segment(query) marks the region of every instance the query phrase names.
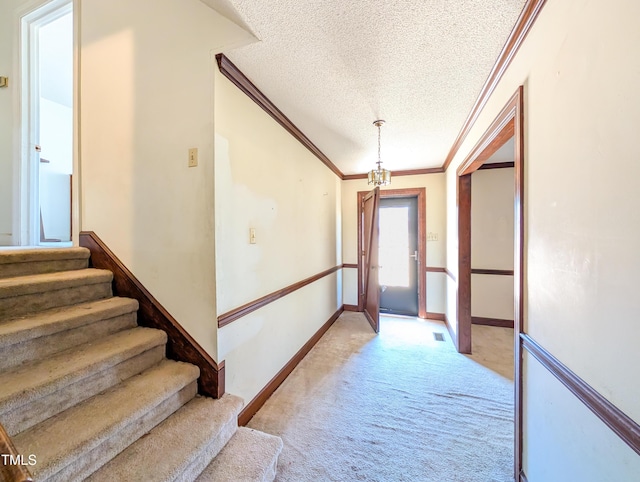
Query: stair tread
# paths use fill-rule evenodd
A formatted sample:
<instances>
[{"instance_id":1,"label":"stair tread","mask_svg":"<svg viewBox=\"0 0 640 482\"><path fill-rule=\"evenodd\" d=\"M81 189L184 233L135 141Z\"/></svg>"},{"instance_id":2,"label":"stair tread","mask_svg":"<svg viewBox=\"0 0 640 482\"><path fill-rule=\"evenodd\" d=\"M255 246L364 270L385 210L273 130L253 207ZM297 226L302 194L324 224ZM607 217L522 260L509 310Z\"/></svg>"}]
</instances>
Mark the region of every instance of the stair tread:
<instances>
[{"instance_id":1,"label":"stair tread","mask_svg":"<svg viewBox=\"0 0 640 482\"><path fill-rule=\"evenodd\" d=\"M118 385L40 423L17 435L13 439L18 451L23 454L36 454L38 464L32 467L35 478L42 479L46 478L56 473L87 452L95 448L112 437L117 436L118 432L157 407L161 402L196 380L199 375L199 369L193 365L164 359L160 364L124 381Z\"/></svg>"},{"instance_id":2,"label":"stair tread","mask_svg":"<svg viewBox=\"0 0 640 482\"><path fill-rule=\"evenodd\" d=\"M0 410L4 412L56 391L61 388L84 378L95 372L115 365L153 347L166 343L167 335L164 331L147 328L138 327L111 335L103 339L58 353L46 359L20 366L15 369L0 374Z\"/></svg>"},{"instance_id":3,"label":"stair tread","mask_svg":"<svg viewBox=\"0 0 640 482\"><path fill-rule=\"evenodd\" d=\"M10 320L0 322L0 346L6 346L68 330L98 321L133 312L138 309L138 301L129 298L113 297L73 305L55 308L14 318Z\"/></svg>"},{"instance_id":4,"label":"stair tread","mask_svg":"<svg viewBox=\"0 0 640 482\"><path fill-rule=\"evenodd\" d=\"M238 414L244 403L239 397L228 394L217 400L198 396L184 406L97 471L87 480L91 482L118 480L152 480L156 482L176 480L189 467L204 457L206 449L225 429L230 420L236 425ZM200 460L204 467L209 462ZM209 461L216 454L209 455Z\"/></svg>"},{"instance_id":5,"label":"stair tread","mask_svg":"<svg viewBox=\"0 0 640 482\"><path fill-rule=\"evenodd\" d=\"M86 268L86 269L39 274L0 279L0 298L4 298L32 294L52 289L56 290L94 284L109 282L113 279L113 275L111 271L92 268Z\"/></svg>"},{"instance_id":6,"label":"stair tread","mask_svg":"<svg viewBox=\"0 0 640 482\"><path fill-rule=\"evenodd\" d=\"M21 263L36 261L49 261L75 259L88 259L90 256L90 252L87 248L79 247L72 247L70 248L36 248L14 249L4 251L0 251L0 264Z\"/></svg>"},{"instance_id":7,"label":"stair tread","mask_svg":"<svg viewBox=\"0 0 640 482\"><path fill-rule=\"evenodd\" d=\"M283 446L282 440L278 437L241 426L225 447L218 455L205 469L196 480L196 482L260 482L274 480L277 460Z\"/></svg>"}]
</instances>

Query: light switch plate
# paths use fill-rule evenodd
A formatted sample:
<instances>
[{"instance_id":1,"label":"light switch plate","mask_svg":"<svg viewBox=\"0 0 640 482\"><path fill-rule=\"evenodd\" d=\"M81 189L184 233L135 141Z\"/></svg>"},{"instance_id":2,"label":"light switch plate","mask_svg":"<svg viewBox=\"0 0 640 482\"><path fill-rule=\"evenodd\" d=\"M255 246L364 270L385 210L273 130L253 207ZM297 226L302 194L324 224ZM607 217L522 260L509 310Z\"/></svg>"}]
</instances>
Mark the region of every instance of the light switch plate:
<instances>
[{"instance_id":1,"label":"light switch plate","mask_svg":"<svg viewBox=\"0 0 640 482\"><path fill-rule=\"evenodd\" d=\"M191 167L196 167L198 164L198 149L196 148L190 148L188 151L188 166Z\"/></svg>"},{"instance_id":2,"label":"light switch plate","mask_svg":"<svg viewBox=\"0 0 640 482\"><path fill-rule=\"evenodd\" d=\"M250 244L256 244L256 235L255 228L250 228L250 241L249 239Z\"/></svg>"}]
</instances>

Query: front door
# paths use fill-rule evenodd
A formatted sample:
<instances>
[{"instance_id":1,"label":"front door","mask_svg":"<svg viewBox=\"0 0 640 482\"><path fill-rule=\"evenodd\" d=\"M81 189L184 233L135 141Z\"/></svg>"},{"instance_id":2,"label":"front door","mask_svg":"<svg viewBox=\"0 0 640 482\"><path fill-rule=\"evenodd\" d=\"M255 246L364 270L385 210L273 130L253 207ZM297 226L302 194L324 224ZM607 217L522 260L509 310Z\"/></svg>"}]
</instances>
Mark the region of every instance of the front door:
<instances>
[{"instance_id":1,"label":"front door","mask_svg":"<svg viewBox=\"0 0 640 482\"><path fill-rule=\"evenodd\" d=\"M418 197L398 198L382 198L380 202L379 225L380 232L379 247L379 260L380 268L379 275L380 291L380 312L414 316L418 316L419 311L418 286Z\"/></svg>"},{"instance_id":2,"label":"front door","mask_svg":"<svg viewBox=\"0 0 640 482\"><path fill-rule=\"evenodd\" d=\"M380 292L378 280L379 272L378 251L379 243L379 213L380 191L377 186L373 191L364 196L362 203L362 213L363 239L364 243L362 255L363 277L363 288L362 293L364 308L364 313L367 319L376 333L379 332L379 302Z\"/></svg>"}]
</instances>

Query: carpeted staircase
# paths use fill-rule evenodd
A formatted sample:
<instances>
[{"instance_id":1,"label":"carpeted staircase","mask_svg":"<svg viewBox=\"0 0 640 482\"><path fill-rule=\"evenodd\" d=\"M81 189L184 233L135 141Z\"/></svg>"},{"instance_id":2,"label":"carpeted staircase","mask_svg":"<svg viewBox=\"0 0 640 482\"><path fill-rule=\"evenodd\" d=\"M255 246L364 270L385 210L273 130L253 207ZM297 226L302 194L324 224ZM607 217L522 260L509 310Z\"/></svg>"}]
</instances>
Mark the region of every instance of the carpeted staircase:
<instances>
[{"instance_id":1,"label":"carpeted staircase","mask_svg":"<svg viewBox=\"0 0 640 482\"><path fill-rule=\"evenodd\" d=\"M198 367L164 358L167 335L162 331L136 326L137 301L112 296L112 272L88 268L89 250L82 248L64 249L33 249L0 251L0 421L22 456L36 455L36 464L28 467L35 481L71 481L88 479L92 481L272 481L275 477L276 464L283 442L277 437L237 426L237 416L243 405L241 398L227 394L216 400L197 395Z\"/></svg>"}]
</instances>

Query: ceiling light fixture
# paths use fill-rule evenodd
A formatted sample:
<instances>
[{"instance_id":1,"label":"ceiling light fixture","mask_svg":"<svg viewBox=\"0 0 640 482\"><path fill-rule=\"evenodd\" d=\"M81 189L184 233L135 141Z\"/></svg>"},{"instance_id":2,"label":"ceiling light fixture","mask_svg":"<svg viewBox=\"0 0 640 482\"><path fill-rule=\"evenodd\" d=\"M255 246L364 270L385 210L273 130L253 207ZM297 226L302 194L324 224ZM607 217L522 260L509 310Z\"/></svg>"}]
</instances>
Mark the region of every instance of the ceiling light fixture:
<instances>
[{"instance_id":1,"label":"ceiling light fixture","mask_svg":"<svg viewBox=\"0 0 640 482\"><path fill-rule=\"evenodd\" d=\"M377 120L372 123L378 128L378 153L377 168L372 170L368 174L368 184L373 184L374 186L378 186L390 184L391 180L391 171L381 168L381 153L380 130L381 126L386 122L383 120Z\"/></svg>"}]
</instances>

